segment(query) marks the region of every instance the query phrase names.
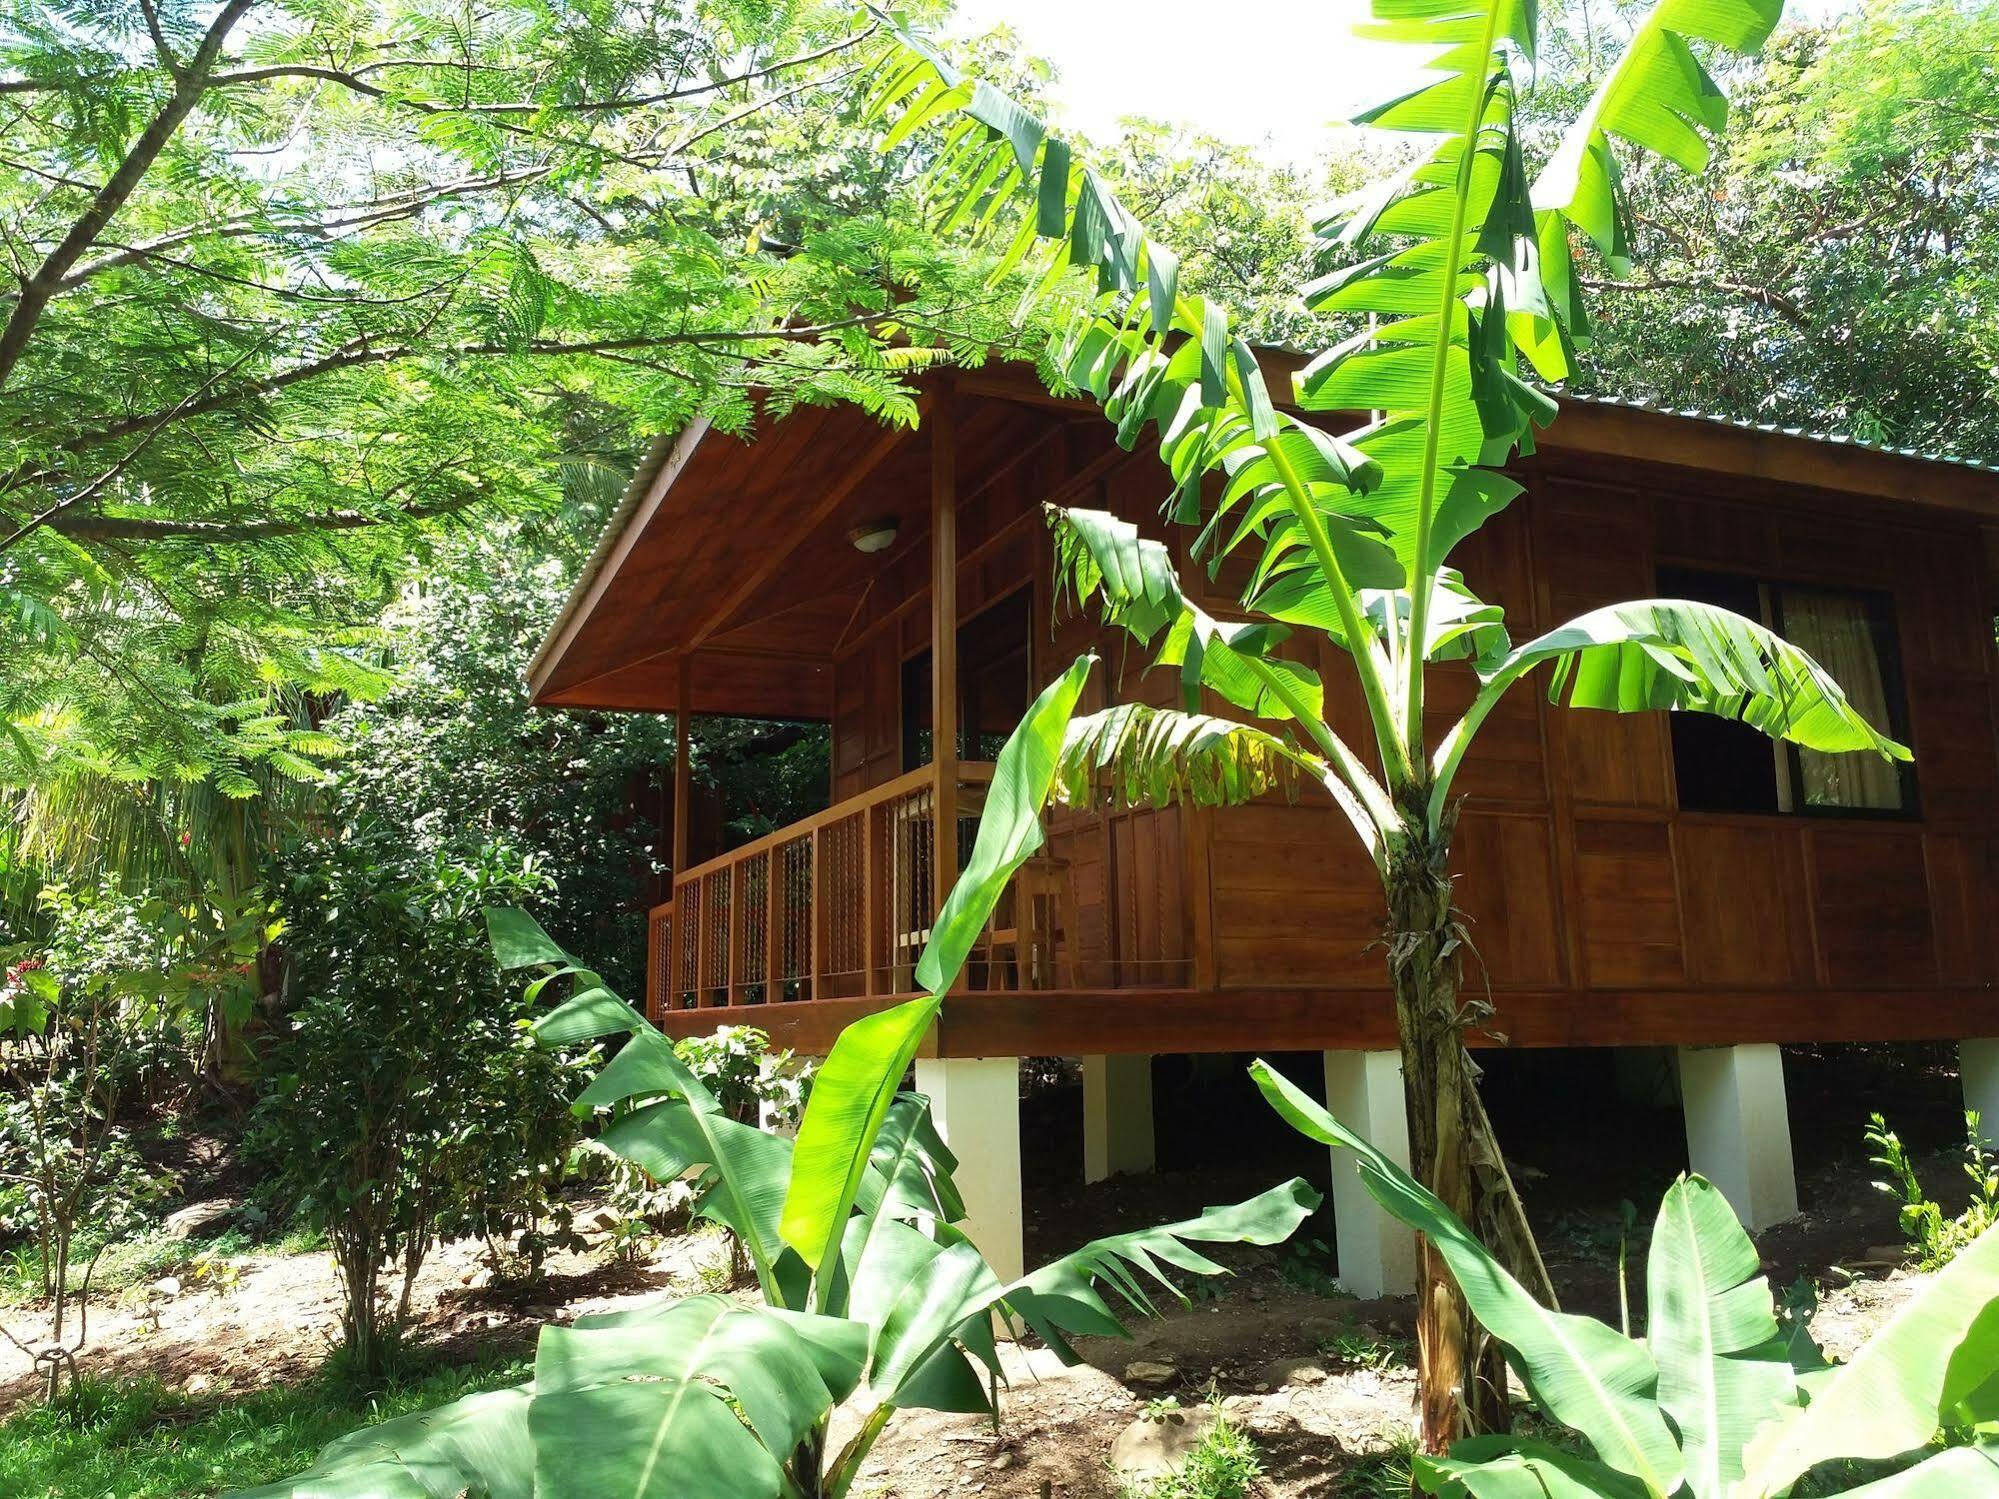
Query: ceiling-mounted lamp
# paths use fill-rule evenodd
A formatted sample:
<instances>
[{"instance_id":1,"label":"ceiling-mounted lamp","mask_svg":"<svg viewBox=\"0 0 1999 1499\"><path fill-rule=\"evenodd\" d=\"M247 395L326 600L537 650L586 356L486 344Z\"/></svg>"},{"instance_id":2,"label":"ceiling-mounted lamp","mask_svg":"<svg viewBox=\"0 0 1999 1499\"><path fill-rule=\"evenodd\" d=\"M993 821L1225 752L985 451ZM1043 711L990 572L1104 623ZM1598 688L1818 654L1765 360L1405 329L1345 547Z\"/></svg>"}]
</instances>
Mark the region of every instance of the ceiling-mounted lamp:
<instances>
[{"instance_id":1,"label":"ceiling-mounted lamp","mask_svg":"<svg viewBox=\"0 0 1999 1499\"><path fill-rule=\"evenodd\" d=\"M848 538L855 549L865 554L879 553L892 545L898 533L898 525L895 517L884 517L854 527L848 533Z\"/></svg>"}]
</instances>

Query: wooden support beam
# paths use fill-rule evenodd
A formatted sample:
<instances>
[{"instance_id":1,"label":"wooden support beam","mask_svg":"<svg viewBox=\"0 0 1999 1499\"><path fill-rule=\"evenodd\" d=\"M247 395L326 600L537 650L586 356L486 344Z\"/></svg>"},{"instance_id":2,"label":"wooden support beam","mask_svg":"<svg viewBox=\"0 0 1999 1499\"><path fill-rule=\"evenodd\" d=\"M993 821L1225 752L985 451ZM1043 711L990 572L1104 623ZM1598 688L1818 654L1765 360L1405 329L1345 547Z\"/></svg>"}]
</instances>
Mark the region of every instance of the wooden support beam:
<instances>
[{"instance_id":1,"label":"wooden support beam","mask_svg":"<svg viewBox=\"0 0 1999 1499\"><path fill-rule=\"evenodd\" d=\"M934 814L936 819L933 914L940 911L957 874L958 686L957 631L958 610L957 505L957 443L955 385L948 374L937 387L929 415L931 471L932 741L935 770Z\"/></svg>"},{"instance_id":2,"label":"wooden support beam","mask_svg":"<svg viewBox=\"0 0 1999 1499\"><path fill-rule=\"evenodd\" d=\"M684 655L679 658L676 671L675 750L673 778L672 876L676 882L688 868L689 848L688 841L691 788L690 741L691 719L691 673L689 659Z\"/></svg>"}]
</instances>

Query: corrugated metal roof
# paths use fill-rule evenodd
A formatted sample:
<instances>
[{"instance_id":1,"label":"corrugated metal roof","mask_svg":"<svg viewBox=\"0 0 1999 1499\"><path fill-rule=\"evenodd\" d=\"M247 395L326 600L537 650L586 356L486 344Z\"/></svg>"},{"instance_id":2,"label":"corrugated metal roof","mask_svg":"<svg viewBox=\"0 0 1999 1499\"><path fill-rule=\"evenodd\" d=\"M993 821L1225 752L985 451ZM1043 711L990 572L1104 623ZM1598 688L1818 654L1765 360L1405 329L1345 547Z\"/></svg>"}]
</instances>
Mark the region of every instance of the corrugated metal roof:
<instances>
[{"instance_id":1,"label":"corrugated metal roof","mask_svg":"<svg viewBox=\"0 0 1999 1499\"><path fill-rule=\"evenodd\" d=\"M1999 463L1968 457L1866 440L1851 435L1805 427L1754 421L1735 416L1635 398L1557 391L1551 393L1558 401L1643 411L1751 432L1799 438L1805 440L1843 446L1884 455L1999 474Z\"/></svg>"}]
</instances>

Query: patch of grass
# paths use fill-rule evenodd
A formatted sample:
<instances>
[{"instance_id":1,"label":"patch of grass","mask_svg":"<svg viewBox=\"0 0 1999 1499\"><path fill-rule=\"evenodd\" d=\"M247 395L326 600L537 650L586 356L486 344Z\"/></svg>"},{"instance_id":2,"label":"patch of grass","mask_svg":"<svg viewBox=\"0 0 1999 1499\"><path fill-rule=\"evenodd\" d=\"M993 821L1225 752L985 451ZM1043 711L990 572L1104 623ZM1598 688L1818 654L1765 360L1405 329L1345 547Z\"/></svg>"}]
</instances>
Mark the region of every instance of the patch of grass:
<instances>
[{"instance_id":1,"label":"patch of grass","mask_svg":"<svg viewBox=\"0 0 1999 1499\"><path fill-rule=\"evenodd\" d=\"M1403 1430L1392 1435L1384 1449L1359 1456L1340 1473L1334 1492L1338 1499L1407 1499L1412 1490L1414 1457L1416 1444L1414 1432Z\"/></svg>"},{"instance_id":2,"label":"patch of grass","mask_svg":"<svg viewBox=\"0 0 1999 1499\"><path fill-rule=\"evenodd\" d=\"M324 1233L315 1228L292 1226L273 1236L263 1237L233 1227L207 1238L182 1238L155 1231L106 1247L90 1277L92 1301L100 1303L169 1275L201 1279L219 1273L222 1261L255 1254L288 1256L325 1250ZM40 1299L40 1255L32 1244L18 1244L0 1253L0 1306L31 1304ZM95 1243L82 1238L72 1256L69 1279L72 1292L81 1289Z\"/></svg>"},{"instance_id":3,"label":"patch of grass","mask_svg":"<svg viewBox=\"0 0 1999 1499\"><path fill-rule=\"evenodd\" d=\"M1329 1358L1347 1367L1377 1371L1412 1360L1413 1349L1405 1340L1379 1335L1348 1321L1336 1334L1318 1341L1318 1349Z\"/></svg>"},{"instance_id":4,"label":"patch of grass","mask_svg":"<svg viewBox=\"0 0 1999 1499\"><path fill-rule=\"evenodd\" d=\"M0 1494L66 1499L195 1499L280 1478L308 1467L324 1444L351 1430L474 1392L519 1382L530 1373L526 1360L514 1359L461 1368L433 1369L370 1398L357 1395L326 1377L217 1402L185 1396L154 1381L85 1380L56 1408L27 1408L0 1425Z\"/></svg>"},{"instance_id":5,"label":"patch of grass","mask_svg":"<svg viewBox=\"0 0 1999 1499\"><path fill-rule=\"evenodd\" d=\"M1120 1485L1122 1499L1243 1499L1256 1490L1263 1473L1261 1456L1252 1439L1217 1406L1215 1423L1176 1473L1140 1482L1125 1480Z\"/></svg>"}]
</instances>

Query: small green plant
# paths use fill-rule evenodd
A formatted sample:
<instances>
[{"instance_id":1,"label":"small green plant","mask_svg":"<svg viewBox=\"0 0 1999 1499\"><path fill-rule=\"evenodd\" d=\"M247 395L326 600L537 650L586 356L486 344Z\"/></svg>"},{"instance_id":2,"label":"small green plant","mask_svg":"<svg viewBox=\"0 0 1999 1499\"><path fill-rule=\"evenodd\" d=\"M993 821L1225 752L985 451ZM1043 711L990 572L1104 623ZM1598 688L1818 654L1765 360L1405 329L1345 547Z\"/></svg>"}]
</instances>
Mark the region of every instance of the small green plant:
<instances>
[{"instance_id":1,"label":"small green plant","mask_svg":"<svg viewBox=\"0 0 1999 1499\"><path fill-rule=\"evenodd\" d=\"M1148 1399L1141 1408L1140 1418L1148 1423L1161 1424L1168 1420L1182 1409L1179 1399L1175 1394Z\"/></svg>"},{"instance_id":2,"label":"small green plant","mask_svg":"<svg viewBox=\"0 0 1999 1499\"><path fill-rule=\"evenodd\" d=\"M1410 1350L1406 1342L1380 1335L1372 1329L1347 1323L1337 1333L1319 1341L1318 1348L1328 1357L1347 1367L1366 1370L1380 1370L1409 1360Z\"/></svg>"},{"instance_id":3,"label":"small green plant","mask_svg":"<svg viewBox=\"0 0 1999 1499\"><path fill-rule=\"evenodd\" d=\"M1379 1448L1358 1455L1340 1474L1333 1491L1334 1499L1407 1499L1412 1492L1416 1437L1406 1426L1384 1431Z\"/></svg>"},{"instance_id":4,"label":"small green plant","mask_svg":"<svg viewBox=\"0 0 1999 1499\"><path fill-rule=\"evenodd\" d=\"M1910 1153L1880 1113L1871 1114L1865 1138L1875 1152L1871 1160L1890 1174L1891 1179L1873 1183L1878 1191L1899 1199L1898 1224L1907 1242L1910 1256L1920 1270L1939 1270L1999 1219L1999 1158L1985 1146L1977 1111L1965 1111L1966 1138L1962 1167L1972 1187L1967 1206L1956 1217L1946 1217L1943 1208L1928 1196L1918 1178Z\"/></svg>"},{"instance_id":5,"label":"small green plant","mask_svg":"<svg viewBox=\"0 0 1999 1499\"><path fill-rule=\"evenodd\" d=\"M1290 1244L1279 1265L1283 1278L1299 1288L1320 1296L1337 1299L1351 1299L1352 1294L1337 1280L1335 1255L1331 1245L1321 1238L1299 1238Z\"/></svg>"},{"instance_id":6,"label":"small green plant","mask_svg":"<svg viewBox=\"0 0 1999 1499\"><path fill-rule=\"evenodd\" d=\"M1218 1403L1210 1405L1215 1414L1212 1426L1175 1472L1148 1479L1121 1481L1121 1499L1243 1499L1257 1488L1263 1473L1262 1457L1252 1440ZM1151 1407L1165 1402L1148 1402L1146 1420L1167 1420L1177 1411L1177 1401L1156 1417L1149 1414Z\"/></svg>"},{"instance_id":7,"label":"small green plant","mask_svg":"<svg viewBox=\"0 0 1999 1499\"><path fill-rule=\"evenodd\" d=\"M616 1262L628 1265L638 1264L649 1258L662 1237L644 1217L619 1217L609 1230L606 1239L606 1247Z\"/></svg>"}]
</instances>

